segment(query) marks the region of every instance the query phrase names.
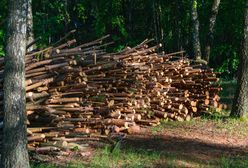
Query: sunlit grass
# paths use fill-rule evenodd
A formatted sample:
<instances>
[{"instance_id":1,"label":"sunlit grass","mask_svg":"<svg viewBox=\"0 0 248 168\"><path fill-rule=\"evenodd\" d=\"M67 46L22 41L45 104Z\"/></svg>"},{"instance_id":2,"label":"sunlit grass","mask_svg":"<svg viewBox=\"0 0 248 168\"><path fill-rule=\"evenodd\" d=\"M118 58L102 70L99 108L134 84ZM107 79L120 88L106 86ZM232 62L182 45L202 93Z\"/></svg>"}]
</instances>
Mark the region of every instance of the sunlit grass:
<instances>
[{"instance_id":1,"label":"sunlit grass","mask_svg":"<svg viewBox=\"0 0 248 168\"><path fill-rule=\"evenodd\" d=\"M220 168L247 168L248 166L248 156L238 156L236 157L222 157L219 162Z\"/></svg>"},{"instance_id":2,"label":"sunlit grass","mask_svg":"<svg viewBox=\"0 0 248 168\"><path fill-rule=\"evenodd\" d=\"M63 167L49 164L43 164L32 166L32 168L161 168L172 168L176 167L181 168L191 167L200 168L214 168L218 167L223 168L248 168L248 156L244 156L230 157L224 156L219 159L206 161L203 162L198 160L194 159L189 160L183 153L171 153L164 151L165 152L150 151L144 150L124 149L126 150L117 149L113 152L108 148L103 149L99 149L93 158L90 162L86 164L79 161L81 160L76 160L72 161Z\"/></svg>"},{"instance_id":3,"label":"sunlit grass","mask_svg":"<svg viewBox=\"0 0 248 168\"><path fill-rule=\"evenodd\" d=\"M177 121L168 122L168 121L161 122L161 124L151 129L154 134L159 133L160 133L167 130L165 129L183 129L188 130L196 128L208 129L209 124L217 134L219 132L224 132L230 135L232 134L237 135L247 135L248 133L248 121L247 119L239 118L232 118L227 116L229 115L216 113L214 114L210 116L203 116L199 118L193 119L190 121L179 122Z\"/></svg>"},{"instance_id":4,"label":"sunlit grass","mask_svg":"<svg viewBox=\"0 0 248 168\"><path fill-rule=\"evenodd\" d=\"M140 150L138 151L130 148L130 149L121 150L120 148L116 148L115 150L111 152L112 151L108 148L103 149L105 150L99 150L91 161L88 166L94 168L100 167L104 168L113 167L120 167L141 168L146 166L147 167L152 167L154 162L157 160L160 160L160 153L158 152L149 152L145 150Z\"/></svg>"}]
</instances>

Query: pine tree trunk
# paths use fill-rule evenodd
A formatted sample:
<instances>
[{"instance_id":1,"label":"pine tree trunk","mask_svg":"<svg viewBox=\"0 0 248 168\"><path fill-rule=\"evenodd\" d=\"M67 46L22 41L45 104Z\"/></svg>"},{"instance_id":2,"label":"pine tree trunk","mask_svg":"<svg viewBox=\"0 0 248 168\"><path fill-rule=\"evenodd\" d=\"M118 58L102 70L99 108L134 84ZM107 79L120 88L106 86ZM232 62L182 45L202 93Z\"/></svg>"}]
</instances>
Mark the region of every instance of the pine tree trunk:
<instances>
[{"instance_id":1,"label":"pine tree trunk","mask_svg":"<svg viewBox=\"0 0 248 168\"><path fill-rule=\"evenodd\" d=\"M132 37L133 31L133 18L132 14L133 6L133 1L131 0L127 0L127 4L126 2L127 6L127 10L126 8L127 12L127 19L128 17L127 21L128 19L127 25L128 33L131 34Z\"/></svg>"},{"instance_id":2,"label":"pine tree trunk","mask_svg":"<svg viewBox=\"0 0 248 168\"><path fill-rule=\"evenodd\" d=\"M33 22L32 7L32 0L27 0L28 6L27 22L27 44L29 44L33 42L34 41L33 26ZM32 51L34 48L34 44L33 46L29 47L28 51Z\"/></svg>"},{"instance_id":3,"label":"pine tree trunk","mask_svg":"<svg viewBox=\"0 0 248 168\"><path fill-rule=\"evenodd\" d=\"M197 0L192 0L191 9L192 20L193 26L192 24L193 28L193 33L192 31L193 37L193 45L194 57L196 60L201 59L201 48L199 34L199 24L197 8Z\"/></svg>"},{"instance_id":4,"label":"pine tree trunk","mask_svg":"<svg viewBox=\"0 0 248 168\"><path fill-rule=\"evenodd\" d=\"M77 28L78 24L77 26L78 22L77 13L75 12L76 4L77 6L76 0L72 0L68 1L68 8L70 17L71 17L69 26L69 30L77 29L78 27ZM78 36L78 32L75 32L75 35Z\"/></svg>"},{"instance_id":5,"label":"pine tree trunk","mask_svg":"<svg viewBox=\"0 0 248 168\"><path fill-rule=\"evenodd\" d=\"M238 85L235 98L233 104L231 115L232 116L246 118L248 118L248 0L246 0L245 18L244 31L244 38L242 55L240 59L240 63L239 68L240 69L239 74L238 81Z\"/></svg>"},{"instance_id":6,"label":"pine tree trunk","mask_svg":"<svg viewBox=\"0 0 248 168\"><path fill-rule=\"evenodd\" d=\"M26 112L25 108L26 104L25 93L25 53L26 45L27 11L27 5L28 5L26 0L9 0L9 16L7 34L7 42L5 62L4 75L4 117L3 140L3 150L1 159L1 167L6 168L29 168L29 161L27 149L27 142L26 127L25 123L26 119Z\"/></svg>"},{"instance_id":7,"label":"pine tree trunk","mask_svg":"<svg viewBox=\"0 0 248 168\"><path fill-rule=\"evenodd\" d=\"M64 20L65 24L64 22L64 34L67 34L69 31L68 26L69 28L69 20L71 19L67 18L71 15L69 15L68 6L68 0L64 0L64 6L66 15L64 16L66 16Z\"/></svg>"},{"instance_id":8,"label":"pine tree trunk","mask_svg":"<svg viewBox=\"0 0 248 168\"><path fill-rule=\"evenodd\" d=\"M159 31L159 40L160 38L159 42L162 43L162 44L164 48L164 43L163 45L164 41L164 32L163 27L161 22L162 18L161 20L162 14L162 12L161 1L158 1L158 18L157 16Z\"/></svg>"},{"instance_id":9,"label":"pine tree trunk","mask_svg":"<svg viewBox=\"0 0 248 168\"><path fill-rule=\"evenodd\" d=\"M153 16L154 26L155 40L156 43L159 43L159 35L157 21L157 13L156 9L157 11L156 6L156 1L153 1Z\"/></svg>"},{"instance_id":10,"label":"pine tree trunk","mask_svg":"<svg viewBox=\"0 0 248 168\"><path fill-rule=\"evenodd\" d=\"M212 7L211 15L209 23L209 30L206 44L205 49L205 56L204 58L208 63L209 61L210 56L211 48L213 42L214 36L213 38L214 27L216 22L216 18L218 13L220 2L220 0L214 0Z\"/></svg>"}]
</instances>

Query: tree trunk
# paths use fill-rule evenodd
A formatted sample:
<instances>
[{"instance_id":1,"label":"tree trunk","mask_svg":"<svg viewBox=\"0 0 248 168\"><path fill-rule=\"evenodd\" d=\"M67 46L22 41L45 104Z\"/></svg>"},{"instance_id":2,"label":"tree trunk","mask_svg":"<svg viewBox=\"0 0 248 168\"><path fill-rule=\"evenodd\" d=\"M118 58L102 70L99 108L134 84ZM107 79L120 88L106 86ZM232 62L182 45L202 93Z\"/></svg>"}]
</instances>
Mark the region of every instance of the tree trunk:
<instances>
[{"instance_id":1,"label":"tree trunk","mask_svg":"<svg viewBox=\"0 0 248 168\"><path fill-rule=\"evenodd\" d=\"M133 11L132 12L133 8L133 1L131 0L127 0L127 4L126 2L127 6L127 9L126 7L127 13L127 21L128 19L127 25L128 33L132 35L131 36L132 38L133 30L133 15L132 17L133 13L132 15Z\"/></svg>"},{"instance_id":2,"label":"tree trunk","mask_svg":"<svg viewBox=\"0 0 248 168\"><path fill-rule=\"evenodd\" d=\"M155 40L156 43L159 43L159 35L157 21L157 13L156 9L157 11L156 6L156 1L153 1L153 16L154 26Z\"/></svg>"},{"instance_id":3,"label":"tree trunk","mask_svg":"<svg viewBox=\"0 0 248 168\"><path fill-rule=\"evenodd\" d=\"M33 22L32 7L32 0L27 0L28 6L27 21L27 44L29 44L33 42L34 41L33 26ZM30 47L29 46L28 51L32 51L34 49L34 45Z\"/></svg>"},{"instance_id":4,"label":"tree trunk","mask_svg":"<svg viewBox=\"0 0 248 168\"><path fill-rule=\"evenodd\" d=\"M162 44L164 48L164 32L163 27L161 22L162 18L161 20L162 14L162 12L161 1L158 1L158 14L157 18L159 30L159 42L162 43Z\"/></svg>"},{"instance_id":5,"label":"tree trunk","mask_svg":"<svg viewBox=\"0 0 248 168\"><path fill-rule=\"evenodd\" d=\"M218 13L220 2L220 0L214 0L212 7L210 20L209 23L209 30L207 39L205 49L205 56L204 58L208 63L209 61L210 56L211 48L213 42L214 36L213 38L214 27L216 22L216 18Z\"/></svg>"},{"instance_id":6,"label":"tree trunk","mask_svg":"<svg viewBox=\"0 0 248 168\"><path fill-rule=\"evenodd\" d=\"M240 63L239 68L240 69L239 74L238 81L238 85L235 97L232 108L231 116L239 117L248 118L248 0L246 0L245 16L244 33L243 49L242 54L240 59Z\"/></svg>"},{"instance_id":7,"label":"tree trunk","mask_svg":"<svg viewBox=\"0 0 248 168\"><path fill-rule=\"evenodd\" d=\"M163 43L163 36L164 32L162 31L164 31L162 27L161 20L162 11L161 2L159 1L153 1L153 12L154 26L155 36L155 40L157 44L162 43ZM160 52L160 49L159 50Z\"/></svg>"},{"instance_id":8,"label":"tree trunk","mask_svg":"<svg viewBox=\"0 0 248 168\"><path fill-rule=\"evenodd\" d=\"M27 145L26 124L25 126L26 119L26 115L25 82L25 57L26 43L27 21L27 7L28 5L26 0L9 0L9 16L7 34L7 41L5 62L4 75L4 117L3 140L3 147L1 167L6 168L29 168L29 161L27 149Z\"/></svg>"},{"instance_id":9,"label":"tree trunk","mask_svg":"<svg viewBox=\"0 0 248 168\"><path fill-rule=\"evenodd\" d=\"M193 45L194 57L196 60L201 59L201 48L199 36L199 24L197 8L197 0L192 0L191 9L192 21L193 25L191 26L193 26L193 30L192 35L193 33L192 41L193 39Z\"/></svg>"},{"instance_id":10,"label":"tree trunk","mask_svg":"<svg viewBox=\"0 0 248 168\"><path fill-rule=\"evenodd\" d=\"M68 0L64 0L65 15L66 16L64 20L65 24L64 22L64 34L67 34L69 31L68 26L69 28L69 20L71 19L67 18L70 16L68 9Z\"/></svg>"},{"instance_id":11,"label":"tree trunk","mask_svg":"<svg viewBox=\"0 0 248 168\"><path fill-rule=\"evenodd\" d=\"M182 50L182 45L183 39L181 37L182 32L181 27L182 29L182 23L181 21L183 20L182 15L183 15L182 10L183 10L182 7L182 2L179 0L177 0L176 3L176 14L175 14L177 19L176 20L177 23L175 24L177 25L176 29L177 37L176 36L177 40L176 38L177 44L177 50Z\"/></svg>"}]
</instances>

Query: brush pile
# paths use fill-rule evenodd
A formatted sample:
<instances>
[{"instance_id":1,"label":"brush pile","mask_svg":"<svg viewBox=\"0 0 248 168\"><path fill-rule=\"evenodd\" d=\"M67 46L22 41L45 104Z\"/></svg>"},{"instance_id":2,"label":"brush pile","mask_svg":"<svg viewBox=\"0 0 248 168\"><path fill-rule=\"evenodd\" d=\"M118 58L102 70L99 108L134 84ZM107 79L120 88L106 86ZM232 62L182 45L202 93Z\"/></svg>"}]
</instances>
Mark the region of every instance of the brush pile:
<instances>
[{"instance_id":1,"label":"brush pile","mask_svg":"<svg viewBox=\"0 0 248 168\"><path fill-rule=\"evenodd\" d=\"M66 43L56 47L51 47L38 51L33 51L26 54L26 90L28 125L28 138L30 150L35 150L39 152L44 152L68 147L70 143L78 143L87 140L99 140L104 135L123 132L128 133L132 133L139 132L140 127L155 126L159 124L161 120L175 120L180 121L189 120L195 116L198 116L212 108L220 108L218 92L222 89L214 84L218 79L213 71L205 66L198 64L191 64L189 59L183 57L183 52L161 55L155 52L161 45L150 47L148 46L149 40L146 40L137 46L133 48L128 47L117 53L106 53L103 48L112 43L102 43L109 36L105 36L97 40L72 48L76 41L72 40ZM3 83L3 79L4 59L0 59L1 87ZM4 95L1 94L1 101Z\"/></svg>"}]
</instances>

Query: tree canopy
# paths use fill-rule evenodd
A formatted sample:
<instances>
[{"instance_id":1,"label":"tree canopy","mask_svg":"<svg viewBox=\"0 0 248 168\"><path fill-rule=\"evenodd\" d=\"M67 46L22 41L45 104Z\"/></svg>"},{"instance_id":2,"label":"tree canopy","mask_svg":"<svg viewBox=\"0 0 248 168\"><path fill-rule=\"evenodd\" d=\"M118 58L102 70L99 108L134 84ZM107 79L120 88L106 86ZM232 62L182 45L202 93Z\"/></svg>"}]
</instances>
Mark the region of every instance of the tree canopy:
<instances>
[{"instance_id":1,"label":"tree canopy","mask_svg":"<svg viewBox=\"0 0 248 168\"><path fill-rule=\"evenodd\" d=\"M56 0L52 1L44 0L33 0L32 4L33 6L34 32L35 37L43 37L38 43L39 46L46 46L58 40L68 32L73 29L77 29L77 33L74 35L80 41L84 42L110 33L115 43L110 50L118 50L123 48L127 45L134 45L147 38L154 38L156 43L162 43L165 52L171 52L181 50L186 50L189 56L193 58L192 33L193 29L191 15L191 0L177 0L173 1L165 0L152 1L138 0L134 1L130 0L103 0L99 1L95 0ZM238 61L243 34L243 30L244 0L228 0L226 1L221 1L216 23L213 34L214 40L211 52L210 61L210 66L223 73L223 77L231 78L235 77L238 65ZM203 51L208 39L209 19L211 16L211 10L214 0L198 0L195 4L197 8L200 26L199 30L201 46ZM7 11L7 0L1 0L0 5L0 56L4 55L3 50Z\"/></svg>"}]
</instances>

